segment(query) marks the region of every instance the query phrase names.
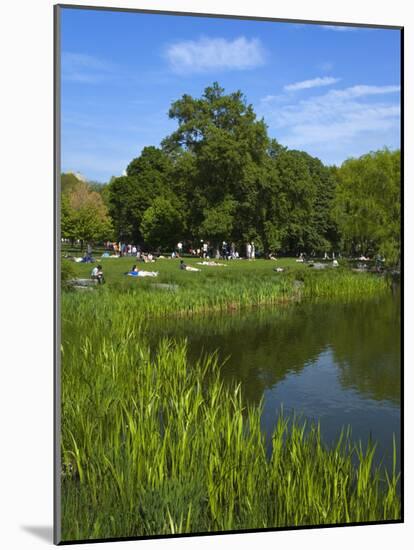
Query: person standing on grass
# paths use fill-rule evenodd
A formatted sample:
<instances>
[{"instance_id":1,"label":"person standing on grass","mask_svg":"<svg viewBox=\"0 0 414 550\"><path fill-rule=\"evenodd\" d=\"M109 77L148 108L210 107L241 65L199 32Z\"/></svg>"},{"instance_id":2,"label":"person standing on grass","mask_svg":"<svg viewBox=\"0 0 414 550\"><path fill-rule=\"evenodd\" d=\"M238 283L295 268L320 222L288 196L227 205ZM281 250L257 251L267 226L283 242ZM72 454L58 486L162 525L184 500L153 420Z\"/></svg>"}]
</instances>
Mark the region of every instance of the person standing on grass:
<instances>
[{"instance_id":1,"label":"person standing on grass","mask_svg":"<svg viewBox=\"0 0 414 550\"><path fill-rule=\"evenodd\" d=\"M177 243L177 252L179 257L181 257L183 245L181 241Z\"/></svg>"}]
</instances>

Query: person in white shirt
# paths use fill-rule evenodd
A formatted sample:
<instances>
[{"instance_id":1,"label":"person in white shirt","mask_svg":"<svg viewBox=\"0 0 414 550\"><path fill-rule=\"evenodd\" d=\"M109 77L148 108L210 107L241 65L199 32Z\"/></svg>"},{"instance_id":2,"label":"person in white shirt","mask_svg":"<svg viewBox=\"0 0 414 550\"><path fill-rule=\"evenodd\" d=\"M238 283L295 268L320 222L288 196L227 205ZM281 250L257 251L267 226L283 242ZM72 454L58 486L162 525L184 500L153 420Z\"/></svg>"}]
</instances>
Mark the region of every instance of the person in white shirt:
<instances>
[{"instance_id":1,"label":"person in white shirt","mask_svg":"<svg viewBox=\"0 0 414 550\"><path fill-rule=\"evenodd\" d=\"M91 274L91 278L98 281L98 284L102 284L104 283L104 279L102 267L103 266L99 265L93 268Z\"/></svg>"}]
</instances>

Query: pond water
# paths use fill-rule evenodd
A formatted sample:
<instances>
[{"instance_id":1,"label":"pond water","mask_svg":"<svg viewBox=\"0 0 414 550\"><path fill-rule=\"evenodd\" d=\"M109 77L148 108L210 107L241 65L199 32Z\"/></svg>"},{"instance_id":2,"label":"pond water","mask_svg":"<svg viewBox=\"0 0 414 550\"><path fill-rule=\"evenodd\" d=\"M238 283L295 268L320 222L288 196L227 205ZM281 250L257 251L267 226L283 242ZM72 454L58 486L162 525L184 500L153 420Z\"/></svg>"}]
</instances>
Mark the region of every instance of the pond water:
<instances>
[{"instance_id":1,"label":"pond water","mask_svg":"<svg viewBox=\"0 0 414 550\"><path fill-rule=\"evenodd\" d=\"M272 432L282 405L285 412L295 412L304 419L320 421L322 437L327 444L336 441L343 427L351 426L353 439L362 441L364 446L370 437L378 443L376 461L382 460L388 468L392 465L393 434L396 440L399 470L400 426L400 295L397 288L392 293L377 299L351 303L300 303L288 306L220 315L158 321L148 326L148 334L153 344L162 337L187 338L190 362L197 360L202 353L217 351L222 365L222 375L226 381L242 382L244 396L253 403L263 399L262 425L268 437Z\"/></svg>"}]
</instances>

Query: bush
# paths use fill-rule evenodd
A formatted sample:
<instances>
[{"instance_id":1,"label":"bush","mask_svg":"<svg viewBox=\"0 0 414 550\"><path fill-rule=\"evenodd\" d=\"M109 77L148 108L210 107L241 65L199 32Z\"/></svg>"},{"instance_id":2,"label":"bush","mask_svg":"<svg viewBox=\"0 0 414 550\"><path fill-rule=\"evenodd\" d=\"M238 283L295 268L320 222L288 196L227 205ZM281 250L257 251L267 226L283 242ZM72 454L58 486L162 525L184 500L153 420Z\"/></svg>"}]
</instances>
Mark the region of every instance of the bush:
<instances>
[{"instance_id":1,"label":"bush","mask_svg":"<svg viewBox=\"0 0 414 550\"><path fill-rule=\"evenodd\" d=\"M67 260L62 260L61 263L61 285L62 289L67 289L69 286L68 282L72 279L75 278L76 274L74 268L74 266Z\"/></svg>"}]
</instances>

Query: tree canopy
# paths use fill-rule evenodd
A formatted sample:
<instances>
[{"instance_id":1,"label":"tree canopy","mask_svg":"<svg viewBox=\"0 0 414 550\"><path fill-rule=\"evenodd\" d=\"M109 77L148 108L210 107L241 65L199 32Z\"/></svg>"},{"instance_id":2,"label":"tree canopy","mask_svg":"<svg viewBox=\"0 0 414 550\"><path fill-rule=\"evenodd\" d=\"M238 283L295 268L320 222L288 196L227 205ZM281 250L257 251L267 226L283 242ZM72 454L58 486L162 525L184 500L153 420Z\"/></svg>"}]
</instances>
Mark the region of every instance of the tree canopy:
<instances>
[{"instance_id":1,"label":"tree canopy","mask_svg":"<svg viewBox=\"0 0 414 550\"><path fill-rule=\"evenodd\" d=\"M326 166L318 159L302 151L288 149L270 137L264 119L259 119L241 91L228 93L215 82L198 98L185 94L171 105L168 116L177 123L176 129L162 140L160 147L147 146L130 162L124 176L113 178L99 195L111 218L116 239L161 249L170 249L176 241L183 240L193 245L203 240L217 247L223 239L240 247L248 241L254 241L258 253L279 252L283 254L313 253L318 254L328 251L353 250L381 252L394 260L399 256L399 153L385 150L345 162L340 168ZM67 205L62 202L62 227L66 222ZM65 178L65 188L72 189L73 185L71 178Z\"/></svg>"},{"instance_id":2,"label":"tree canopy","mask_svg":"<svg viewBox=\"0 0 414 550\"><path fill-rule=\"evenodd\" d=\"M382 255L391 263L397 263L400 258L400 152L386 149L370 153L357 159L350 159L343 163L337 173L338 183L335 204L336 219L342 235L344 246L351 253L361 253L365 255L378 253Z\"/></svg>"},{"instance_id":3,"label":"tree canopy","mask_svg":"<svg viewBox=\"0 0 414 550\"><path fill-rule=\"evenodd\" d=\"M63 238L67 238L71 240L80 240L82 245L85 242L92 242L111 238L113 234L112 223L108 213L108 210L100 193L96 191L87 183L78 179L72 174L63 174L61 180L62 184L61 205L61 234Z\"/></svg>"}]
</instances>

